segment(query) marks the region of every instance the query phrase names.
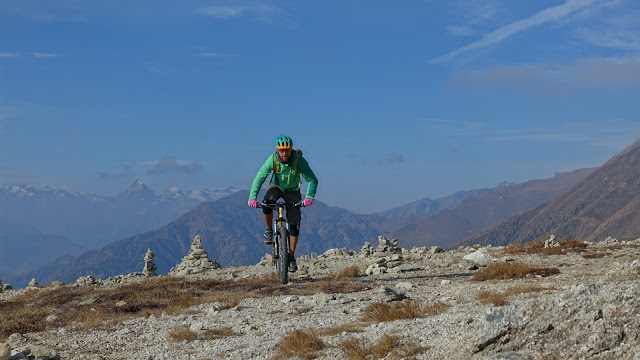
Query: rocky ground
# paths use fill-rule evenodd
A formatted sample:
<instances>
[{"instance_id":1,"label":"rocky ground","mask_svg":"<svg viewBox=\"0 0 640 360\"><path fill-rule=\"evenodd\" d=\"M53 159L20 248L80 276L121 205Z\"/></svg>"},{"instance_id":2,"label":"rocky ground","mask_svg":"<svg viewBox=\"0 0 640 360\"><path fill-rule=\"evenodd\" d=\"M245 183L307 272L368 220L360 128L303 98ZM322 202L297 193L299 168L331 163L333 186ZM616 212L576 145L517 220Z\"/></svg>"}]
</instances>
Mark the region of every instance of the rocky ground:
<instances>
[{"instance_id":1,"label":"rocky ground","mask_svg":"<svg viewBox=\"0 0 640 360\"><path fill-rule=\"evenodd\" d=\"M30 346L32 356L39 352L51 358L72 359L261 359L276 358L276 345L295 329L316 329L325 347L314 354L320 359L347 358L343 343L348 339L361 339L372 348L386 335L394 336L396 349L411 345L419 349L407 357L421 359L640 359L640 240L621 243L613 239L589 245L583 252L566 251L556 255L507 253L504 248L486 248L470 247L444 252L434 249L400 249L397 244L382 238L377 248L365 245L359 253L333 249L320 256L302 257L298 260L299 269L288 286L295 287L355 265L361 270L361 275L351 279L367 290L345 293L316 292L308 295L279 295L243 299L237 306L222 310L215 303L200 304L177 314L131 318L106 328L83 330L62 327L39 332L13 335L6 340L5 348L10 348L14 359L26 358ZM370 305L378 303L392 304L413 301L423 306L446 304L444 311L434 315L421 315L408 319L367 323L362 321L362 314ZM488 264L518 262L544 269L559 269L558 274L552 272L515 279L476 281L471 276ZM213 269L191 276L239 280L271 273L275 270L266 259L259 265ZM199 335L212 329L231 328L230 334L217 339L172 340L170 334L177 328L187 328ZM509 294L512 289L537 289L508 295L503 305L484 304L479 294ZM0 294L0 301L7 301L25 290L6 290ZM0 360L4 360L2 348L0 340Z\"/></svg>"}]
</instances>

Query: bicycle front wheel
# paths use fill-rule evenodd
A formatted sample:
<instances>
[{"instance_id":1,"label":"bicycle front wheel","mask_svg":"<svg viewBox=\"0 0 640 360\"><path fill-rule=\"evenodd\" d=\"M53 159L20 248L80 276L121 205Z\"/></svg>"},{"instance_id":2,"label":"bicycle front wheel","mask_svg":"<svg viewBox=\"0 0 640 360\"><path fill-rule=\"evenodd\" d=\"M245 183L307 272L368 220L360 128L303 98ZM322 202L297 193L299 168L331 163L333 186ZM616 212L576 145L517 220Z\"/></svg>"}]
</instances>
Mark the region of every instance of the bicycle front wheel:
<instances>
[{"instance_id":1,"label":"bicycle front wheel","mask_svg":"<svg viewBox=\"0 0 640 360\"><path fill-rule=\"evenodd\" d=\"M284 226L279 229L279 241L278 266L277 266L281 284L288 284L289 253L289 235L287 230Z\"/></svg>"}]
</instances>

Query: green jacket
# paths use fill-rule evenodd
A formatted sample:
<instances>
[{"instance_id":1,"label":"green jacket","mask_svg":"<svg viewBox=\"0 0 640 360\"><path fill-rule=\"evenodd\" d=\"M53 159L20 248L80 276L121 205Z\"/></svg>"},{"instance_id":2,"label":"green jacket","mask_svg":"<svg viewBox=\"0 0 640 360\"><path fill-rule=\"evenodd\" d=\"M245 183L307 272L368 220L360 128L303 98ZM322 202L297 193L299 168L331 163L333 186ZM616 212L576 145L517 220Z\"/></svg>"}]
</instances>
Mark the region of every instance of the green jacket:
<instances>
[{"instance_id":1,"label":"green jacket","mask_svg":"<svg viewBox=\"0 0 640 360\"><path fill-rule=\"evenodd\" d=\"M258 193L267 177L272 173L274 174L271 179L270 183L273 183L285 191L299 191L301 183L300 175L309 184L305 198L313 199L316 192L318 181L315 175L311 169L307 161L296 151L292 151L292 156L288 164L280 162L278 172L274 173L274 156L270 155L260 169L254 179L250 193L249 199L253 200L257 198ZM294 162L294 157L298 157L297 169L291 169ZM276 151L275 156L279 156Z\"/></svg>"}]
</instances>

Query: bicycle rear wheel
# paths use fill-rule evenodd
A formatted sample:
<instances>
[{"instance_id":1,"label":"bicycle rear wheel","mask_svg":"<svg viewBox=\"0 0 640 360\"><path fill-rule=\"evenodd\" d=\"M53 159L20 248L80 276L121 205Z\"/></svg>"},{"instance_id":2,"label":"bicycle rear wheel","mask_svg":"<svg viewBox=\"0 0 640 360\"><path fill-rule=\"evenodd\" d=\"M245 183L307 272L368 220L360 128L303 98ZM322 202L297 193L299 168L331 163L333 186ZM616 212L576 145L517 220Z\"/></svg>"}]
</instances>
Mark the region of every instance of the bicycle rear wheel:
<instances>
[{"instance_id":1,"label":"bicycle rear wheel","mask_svg":"<svg viewBox=\"0 0 640 360\"><path fill-rule=\"evenodd\" d=\"M281 284L288 284L289 253L289 235L287 229L284 227L280 227L278 237L279 244L278 248L279 248L277 267Z\"/></svg>"}]
</instances>

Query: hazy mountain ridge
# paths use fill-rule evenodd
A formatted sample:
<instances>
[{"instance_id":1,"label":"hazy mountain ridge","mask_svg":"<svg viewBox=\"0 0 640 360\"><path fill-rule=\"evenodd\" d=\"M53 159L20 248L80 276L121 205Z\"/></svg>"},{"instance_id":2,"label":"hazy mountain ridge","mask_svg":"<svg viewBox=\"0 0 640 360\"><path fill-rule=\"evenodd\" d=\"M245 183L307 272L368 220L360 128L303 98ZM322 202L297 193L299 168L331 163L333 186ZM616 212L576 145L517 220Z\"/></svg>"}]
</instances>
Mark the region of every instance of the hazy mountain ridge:
<instances>
[{"instance_id":1,"label":"hazy mountain ridge","mask_svg":"<svg viewBox=\"0 0 640 360\"><path fill-rule=\"evenodd\" d=\"M499 223L512 216L530 209L559 194L575 184L594 170L592 167L588 169L580 169L564 173L558 173L548 179L531 180L520 184L514 184L477 196L467 198L456 206L444 210L423 218L391 231L391 236L399 238L409 246L431 246L435 245L446 247L458 242L465 238Z\"/></svg>"},{"instance_id":2,"label":"hazy mountain ridge","mask_svg":"<svg viewBox=\"0 0 640 360\"><path fill-rule=\"evenodd\" d=\"M486 244L501 245L517 242L524 242L552 234L560 238L572 238L589 241L602 240L608 236L624 240L634 239L640 237L640 140L638 140L615 156L571 188L565 192L534 209L513 217L494 227L463 240L459 245L474 244Z\"/></svg>"},{"instance_id":3,"label":"hazy mountain ridge","mask_svg":"<svg viewBox=\"0 0 640 360\"><path fill-rule=\"evenodd\" d=\"M29 271L66 254L76 255L88 249L98 248L112 241L163 226L194 208L204 200L213 201L239 190L231 187L221 190L194 190L185 196L179 189L176 193L184 196L169 199L165 196L156 196L154 192L137 179L129 188L114 196L103 196L92 194L82 195L65 188L57 189L45 185L40 188L36 188L30 185L13 185L0 188L0 250L0 273L7 274ZM24 255L19 257L9 255L16 253Z\"/></svg>"},{"instance_id":4,"label":"hazy mountain ridge","mask_svg":"<svg viewBox=\"0 0 640 360\"><path fill-rule=\"evenodd\" d=\"M156 263L161 273L165 273L187 254L191 240L196 234L203 238L203 247L209 252L209 258L219 261L223 266L256 264L271 248L263 245L261 237L264 227L261 210L247 207L248 191L240 191L214 202L203 203L181 217L157 230L147 232L111 243L103 248L88 252L78 257L65 257L27 274L7 278L17 284L25 284L33 277L43 282L58 280L67 282L74 281L79 276L93 275L100 278L142 270L142 259L147 249L151 248L156 254ZM475 204L474 211L460 213L461 221L472 224L477 220L465 220L463 216L477 217L477 213L489 214L498 213L506 218L522 208L487 209L497 205L492 202L483 203L483 196L501 192L498 197L518 198L519 191L539 196L538 192L525 189L547 188L547 183L564 184L568 181L575 181L590 169L584 169L564 174L559 174L550 179L536 180L518 185L512 185L478 197L470 197L456 207L431 215L419 214L396 217L383 217L376 215L360 215L341 208L328 206L320 201L315 201L313 206L303 209L303 223L297 254L322 253L330 248L347 248L357 250L365 242L375 238L381 234L396 234L397 230L413 226L440 214L447 216L458 208L470 203ZM410 234L403 234L402 241L413 246L426 246L432 244L420 241ZM561 191L551 186L552 190L544 190L544 194ZM452 232L445 221L441 230ZM492 217L488 221L499 222Z\"/></svg>"},{"instance_id":5,"label":"hazy mountain ridge","mask_svg":"<svg viewBox=\"0 0 640 360\"><path fill-rule=\"evenodd\" d=\"M270 252L272 248L263 244L262 235L265 228L261 210L247 207L248 191L242 190L217 201L202 203L187 214L159 229L113 242L100 249L90 251L77 257L66 256L44 266L33 272L19 276L7 276L6 279L20 286L34 277L45 283L55 280L66 282L72 282L80 276L92 275L102 278L129 272L141 271L143 264L142 260L149 247L155 252L155 261L160 273L166 273L187 254L191 241L196 234L201 236L204 249L209 253L209 258L218 260L223 266L254 264L258 262L264 254ZM303 209L304 216L297 254L308 254L312 252L323 252L330 248L354 248L362 246L362 239L375 239L378 234L369 224L371 216L363 218L344 209L327 206L319 201L315 201L313 206Z\"/></svg>"}]
</instances>

